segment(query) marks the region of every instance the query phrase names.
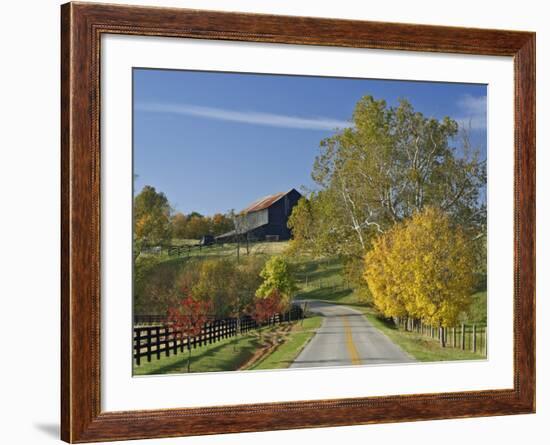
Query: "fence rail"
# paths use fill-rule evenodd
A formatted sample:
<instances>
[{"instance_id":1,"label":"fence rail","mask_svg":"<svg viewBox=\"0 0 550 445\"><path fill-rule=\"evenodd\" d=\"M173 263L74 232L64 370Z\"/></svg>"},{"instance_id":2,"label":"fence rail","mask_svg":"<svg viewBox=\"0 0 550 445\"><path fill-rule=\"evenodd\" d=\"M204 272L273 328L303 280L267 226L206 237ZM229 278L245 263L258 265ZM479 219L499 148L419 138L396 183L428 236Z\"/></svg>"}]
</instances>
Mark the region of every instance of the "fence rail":
<instances>
[{"instance_id":1,"label":"fence rail","mask_svg":"<svg viewBox=\"0 0 550 445\"><path fill-rule=\"evenodd\" d=\"M141 320L141 323L157 323L157 326L134 326L133 333L133 355L136 365L140 366L144 357L149 363L154 358L159 359L163 356L168 357L172 354L182 353L186 350L196 349L236 335L245 333L262 326L276 324L287 321L301 319L305 314L299 305L293 305L291 309L283 314L276 314L261 325L251 317L231 318L205 323L200 334L193 337L183 337L175 330L166 326L166 318L158 315L143 315L135 316L134 319Z\"/></svg>"},{"instance_id":2,"label":"fence rail","mask_svg":"<svg viewBox=\"0 0 550 445\"><path fill-rule=\"evenodd\" d=\"M164 252L169 256L189 256L192 251L201 251L204 249L210 249L219 245L216 243L212 244L200 244L178 245L170 245L148 246L143 247L140 252L143 253L160 255Z\"/></svg>"},{"instance_id":3,"label":"fence rail","mask_svg":"<svg viewBox=\"0 0 550 445\"><path fill-rule=\"evenodd\" d=\"M198 242L194 244L170 245L170 244L143 246L140 249L140 253L147 254L162 255L163 253L169 256L186 257L193 255L200 254L204 251L208 253L217 249L222 249L228 244L225 242L216 240L207 244ZM250 246L256 243L255 241L250 241Z\"/></svg>"},{"instance_id":4,"label":"fence rail","mask_svg":"<svg viewBox=\"0 0 550 445\"><path fill-rule=\"evenodd\" d=\"M424 324L419 321L414 321L410 320L399 320L398 323L400 328L408 331L415 332L438 341L447 347L454 348L481 354L487 356L487 326L473 324L471 325L463 324L453 327L440 328ZM441 336L443 336L443 342L441 342Z\"/></svg>"}]
</instances>

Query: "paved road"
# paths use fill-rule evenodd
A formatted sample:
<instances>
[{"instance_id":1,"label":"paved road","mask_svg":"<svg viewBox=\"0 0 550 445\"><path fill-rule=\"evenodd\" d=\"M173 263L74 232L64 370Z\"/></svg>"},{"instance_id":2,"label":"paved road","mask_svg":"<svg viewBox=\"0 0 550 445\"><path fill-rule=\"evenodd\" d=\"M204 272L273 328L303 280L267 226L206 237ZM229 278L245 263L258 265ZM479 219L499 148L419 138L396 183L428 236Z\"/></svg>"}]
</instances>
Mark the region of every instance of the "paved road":
<instances>
[{"instance_id":1,"label":"paved road","mask_svg":"<svg viewBox=\"0 0 550 445\"><path fill-rule=\"evenodd\" d=\"M340 366L414 362L414 360L377 329L359 312L349 307L311 300L308 307L310 311L324 316L322 325L291 366L296 368L305 367Z\"/></svg>"}]
</instances>

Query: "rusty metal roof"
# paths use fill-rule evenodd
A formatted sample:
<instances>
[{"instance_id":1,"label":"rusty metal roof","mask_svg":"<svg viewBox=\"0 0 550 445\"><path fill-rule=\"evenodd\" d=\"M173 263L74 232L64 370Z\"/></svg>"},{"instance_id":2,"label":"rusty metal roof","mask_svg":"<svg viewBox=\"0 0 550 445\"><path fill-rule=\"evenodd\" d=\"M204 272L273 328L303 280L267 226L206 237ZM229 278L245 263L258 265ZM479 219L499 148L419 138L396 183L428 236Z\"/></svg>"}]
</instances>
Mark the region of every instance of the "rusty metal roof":
<instances>
[{"instance_id":1,"label":"rusty metal roof","mask_svg":"<svg viewBox=\"0 0 550 445\"><path fill-rule=\"evenodd\" d=\"M285 192L281 192L271 195L262 198L254 202L242 211L244 213L248 213L257 211L265 209L269 207L281 198L286 195L289 191Z\"/></svg>"}]
</instances>

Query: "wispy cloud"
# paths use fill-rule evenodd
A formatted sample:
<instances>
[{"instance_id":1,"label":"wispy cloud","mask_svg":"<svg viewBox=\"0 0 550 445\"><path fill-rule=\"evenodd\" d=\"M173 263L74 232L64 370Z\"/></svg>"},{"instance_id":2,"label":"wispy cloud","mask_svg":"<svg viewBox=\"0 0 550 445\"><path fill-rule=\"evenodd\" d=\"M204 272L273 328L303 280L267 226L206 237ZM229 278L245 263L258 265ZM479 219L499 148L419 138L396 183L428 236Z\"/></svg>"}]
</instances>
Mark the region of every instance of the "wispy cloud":
<instances>
[{"instance_id":1,"label":"wispy cloud","mask_svg":"<svg viewBox=\"0 0 550 445\"><path fill-rule=\"evenodd\" d=\"M224 121L236 122L253 125L259 125L288 128L314 130L332 130L350 127L352 124L346 121L322 117L302 117L261 112L257 111L240 111L229 109L199 106L186 104L137 103L136 110L144 112L159 113L166 113L199 117Z\"/></svg>"},{"instance_id":2,"label":"wispy cloud","mask_svg":"<svg viewBox=\"0 0 550 445\"><path fill-rule=\"evenodd\" d=\"M461 115L456 119L459 124L460 125L466 128L477 129L485 129L487 126L487 96L479 96L465 95L459 99L457 104L461 111Z\"/></svg>"}]
</instances>

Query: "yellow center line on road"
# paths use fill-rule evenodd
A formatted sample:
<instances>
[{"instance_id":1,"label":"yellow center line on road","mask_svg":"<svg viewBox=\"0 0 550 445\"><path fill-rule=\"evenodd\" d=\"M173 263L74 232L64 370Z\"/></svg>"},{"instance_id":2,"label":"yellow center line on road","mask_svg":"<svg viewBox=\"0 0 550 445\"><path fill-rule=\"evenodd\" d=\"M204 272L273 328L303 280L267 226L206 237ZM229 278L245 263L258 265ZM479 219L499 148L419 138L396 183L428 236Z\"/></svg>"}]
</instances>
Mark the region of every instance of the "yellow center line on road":
<instances>
[{"instance_id":1,"label":"yellow center line on road","mask_svg":"<svg viewBox=\"0 0 550 445\"><path fill-rule=\"evenodd\" d=\"M357 349L353 341L352 331L347 317L343 317L344 330L345 329L346 346L351 359L352 365L360 365L361 363Z\"/></svg>"}]
</instances>

